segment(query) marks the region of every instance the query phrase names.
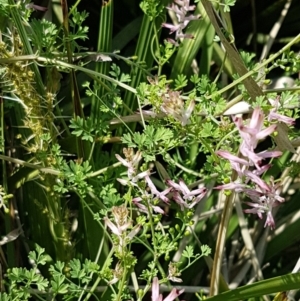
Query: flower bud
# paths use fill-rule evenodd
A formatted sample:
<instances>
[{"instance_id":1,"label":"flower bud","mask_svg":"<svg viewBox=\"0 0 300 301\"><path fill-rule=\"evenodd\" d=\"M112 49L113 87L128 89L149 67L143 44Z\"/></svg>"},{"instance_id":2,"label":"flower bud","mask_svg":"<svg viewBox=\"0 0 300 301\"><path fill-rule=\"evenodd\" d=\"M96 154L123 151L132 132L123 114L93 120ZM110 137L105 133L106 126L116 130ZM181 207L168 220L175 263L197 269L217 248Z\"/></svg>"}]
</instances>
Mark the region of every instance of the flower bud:
<instances>
[{"instance_id":1,"label":"flower bud","mask_svg":"<svg viewBox=\"0 0 300 301\"><path fill-rule=\"evenodd\" d=\"M137 294L140 300L141 298L142 300L142 298L144 294L143 290L141 289L140 288L137 292Z\"/></svg>"},{"instance_id":2,"label":"flower bud","mask_svg":"<svg viewBox=\"0 0 300 301\"><path fill-rule=\"evenodd\" d=\"M228 190L224 190L224 195L226 196L230 196L232 192L233 191Z\"/></svg>"},{"instance_id":3,"label":"flower bud","mask_svg":"<svg viewBox=\"0 0 300 301\"><path fill-rule=\"evenodd\" d=\"M227 177L223 179L224 183L227 184L231 182L230 178L228 177Z\"/></svg>"},{"instance_id":4,"label":"flower bud","mask_svg":"<svg viewBox=\"0 0 300 301\"><path fill-rule=\"evenodd\" d=\"M161 217L157 216L154 218L154 223L156 224L160 222L160 218Z\"/></svg>"}]
</instances>

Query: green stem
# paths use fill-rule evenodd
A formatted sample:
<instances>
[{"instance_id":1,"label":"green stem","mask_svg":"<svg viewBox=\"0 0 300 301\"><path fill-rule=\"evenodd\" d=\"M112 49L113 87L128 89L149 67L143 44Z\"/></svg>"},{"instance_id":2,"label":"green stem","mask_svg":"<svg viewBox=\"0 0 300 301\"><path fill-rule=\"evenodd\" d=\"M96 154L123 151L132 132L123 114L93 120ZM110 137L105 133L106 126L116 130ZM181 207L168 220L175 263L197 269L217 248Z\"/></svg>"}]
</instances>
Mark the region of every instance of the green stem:
<instances>
[{"instance_id":1,"label":"green stem","mask_svg":"<svg viewBox=\"0 0 300 301\"><path fill-rule=\"evenodd\" d=\"M89 300L89 299L92 295L96 289L99 283L102 279L102 277L98 276L98 277L94 283L92 287L87 295L84 300L85 301ZM112 248L109 254L108 254L106 262L103 266L100 272L100 274L104 271L107 267L106 268L108 261L109 263L109 260L112 256L114 252L114 249Z\"/></svg>"},{"instance_id":2,"label":"green stem","mask_svg":"<svg viewBox=\"0 0 300 301\"><path fill-rule=\"evenodd\" d=\"M101 255L101 252L103 248L104 242L104 238L103 236L99 246L97 255L94 261L94 263L97 263L98 262ZM86 283L81 294L78 299L78 301L80 301L81 300L83 296L85 291L86 291L88 287L88 283ZM91 274L90 272L90 278L91 280L93 275L94 275L93 271ZM112 254L111 255L112 257Z\"/></svg>"},{"instance_id":3,"label":"green stem","mask_svg":"<svg viewBox=\"0 0 300 301\"><path fill-rule=\"evenodd\" d=\"M92 173L87 176L87 178L90 178L95 177L106 172L109 169L117 167L122 165L122 163L121 162L117 162L113 164L112 165L99 170Z\"/></svg>"},{"instance_id":4,"label":"green stem","mask_svg":"<svg viewBox=\"0 0 300 301\"><path fill-rule=\"evenodd\" d=\"M119 288L118 294L116 300L118 301L122 301L121 297L123 290L124 285L127 277L127 269L125 268L124 270L122 279L120 283L119 282L118 290Z\"/></svg>"},{"instance_id":5,"label":"green stem","mask_svg":"<svg viewBox=\"0 0 300 301\"><path fill-rule=\"evenodd\" d=\"M217 145L215 149L216 151L219 150L220 146L222 145L223 141L227 139L227 137L231 136L232 137L233 137L233 133L238 131L238 130L236 127L235 129L223 137Z\"/></svg>"},{"instance_id":6,"label":"green stem","mask_svg":"<svg viewBox=\"0 0 300 301\"><path fill-rule=\"evenodd\" d=\"M36 170L49 174L56 175L56 176L60 174L60 171L55 170L51 168L46 168L39 165L32 164L25 161L7 156L3 155L0 155L0 159L11 162L13 163L22 165L33 169Z\"/></svg>"},{"instance_id":7,"label":"green stem","mask_svg":"<svg viewBox=\"0 0 300 301\"><path fill-rule=\"evenodd\" d=\"M106 52L111 51L112 45L113 20L114 5L113 0L106 1L102 1L101 11L100 14L99 31L98 40L97 51ZM95 122L101 117L100 104L97 97L101 98L106 95L105 86L105 81L100 88L96 93L98 94L92 96L91 111L91 116ZM95 71L101 74L108 75L110 68L110 62L102 62L100 63L96 63Z\"/></svg>"},{"instance_id":8,"label":"green stem","mask_svg":"<svg viewBox=\"0 0 300 301\"><path fill-rule=\"evenodd\" d=\"M234 202L235 193L231 193L230 195L226 197L223 214L222 215L221 220L218 231L218 235L216 245L213 264L211 273L210 292L210 297L218 294L221 275L221 266L223 255L226 238L227 231ZM235 181L237 177L236 171L232 171L231 182Z\"/></svg>"},{"instance_id":9,"label":"green stem","mask_svg":"<svg viewBox=\"0 0 300 301\"><path fill-rule=\"evenodd\" d=\"M214 160L217 164L219 162L219 158L218 157L215 153L215 152L212 148L208 143L207 144L204 138L203 140L200 136L199 139L204 146L205 144L206 149L207 148L214 159Z\"/></svg>"},{"instance_id":10,"label":"green stem","mask_svg":"<svg viewBox=\"0 0 300 301\"><path fill-rule=\"evenodd\" d=\"M271 56L266 60L258 65L252 70L248 72L233 82L222 89L218 91L207 97L207 99L211 99L211 98L215 97L215 95L221 94L232 88L237 85L243 81L247 78L258 72L260 69L266 66L271 62L281 55L293 45L299 42L300 38L300 34L299 34L280 50L276 53Z\"/></svg>"},{"instance_id":11,"label":"green stem","mask_svg":"<svg viewBox=\"0 0 300 301\"><path fill-rule=\"evenodd\" d=\"M185 172L189 174L193 175L197 177L202 177L202 175L192 170L185 167L179 163L177 163L174 159L169 156L168 159L169 160L176 166Z\"/></svg>"},{"instance_id":12,"label":"green stem","mask_svg":"<svg viewBox=\"0 0 300 301\"><path fill-rule=\"evenodd\" d=\"M119 86L125 89L134 94L138 93L137 92L136 89L133 88L128 85L125 84L110 77L92 70L79 66L71 64L55 59L51 59L43 57L36 57L37 62L42 62L48 64L55 65L72 69L73 70L77 70L86 73L86 74L101 78ZM0 62L1 64L1 59Z\"/></svg>"},{"instance_id":13,"label":"green stem","mask_svg":"<svg viewBox=\"0 0 300 301\"><path fill-rule=\"evenodd\" d=\"M22 15L19 10L14 0L8 0L9 5L12 18L20 36L26 54L31 55L35 54L34 53L30 43L30 38L29 40L27 32L24 25L24 24L28 25L30 28L30 25L21 17ZM45 91L43 82L37 63L32 63L31 67L35 75L35 81L37 88L37 90L42 99L45 95Z\"/></svg>"},{"instance_id":14,"label":"green stem","mask_svg":"<svg viewBox=\"0 0 300 301\"><path fill-rule=\"evenodd\" d=\"M154 250L154 260L156 263L157 259L157 246L156 242L155 237L154 225L152 216L149 204L147 201L146 204L149 214L149 219L151 232L153 244Z\"/></svg>"}]
</instances>

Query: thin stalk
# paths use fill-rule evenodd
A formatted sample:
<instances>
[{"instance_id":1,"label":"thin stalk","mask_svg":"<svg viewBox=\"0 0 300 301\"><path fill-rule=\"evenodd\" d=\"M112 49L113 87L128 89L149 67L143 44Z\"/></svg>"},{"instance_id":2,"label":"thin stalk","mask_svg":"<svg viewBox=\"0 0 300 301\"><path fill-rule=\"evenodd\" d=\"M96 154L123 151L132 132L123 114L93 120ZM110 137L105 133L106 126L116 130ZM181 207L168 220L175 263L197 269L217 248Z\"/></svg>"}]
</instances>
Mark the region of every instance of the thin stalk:
<instances>
[{"instance_id":1,"label":"thin stalk","mask_svg":"<svg viewBox=\"0 0 300 301\"><path fill-rule=\"evenodd\" d=\"M127 270L125 267L122 278L119 284L118 289L119 289L118 294L116 298L116 301L122 301L121 297L123 290L124 285L126 281L127 275Z\"/></svg>"},{"instance_id":2,"label":"thin stalk","mask_svg":"<svg viewBox=\"0 0 300 301\"><path fill-rule=\"evenodd\" d=\"M189 174L193 175L197 177L202 177L202 175L188 168L187 168L179 163L176 162L173 158L169 157L168 156L168 160L170 160L170 162L179 168L183 171Z\"/></svg>"},{"instance_id":3,"label":"thin stalk","mask_svg":"<svg viewBox=\"0 0 300 301\"><path fill-rule=\"evenodd\" d=\"M202 1L199 1L196 9L195 14L201 14L201 19L199 20L191 21L189 26L186 31L186 34L190 34L190 35L194 36L194 39L184 39L177 53L173 64L172 65L171 78L176 78L180 74L184 74L186 75L191 73L191 65L193 60L196 56L203 44L208 29L210 28L211 24L207 14L202 4Z\"/></svg>"},{"instance_id":4,"label":"thin stalk","mask_svg":"<svg viewBox=\"0 0 300 301\"><path fill-rule=\"evenodd\" d=\"M199 66L199 73L209 75L210 73L210 69L212 57L215 31L212 25L210 24L207 30L203 40L203 44ZM190 168L194 168L196 163L196 159L199 153L199 143L193 143L190 148L189 155L190 164ZM197 117L197 118L200 124L201 117Z\"/></svg>"},{"instance_id":5,"label":"thin stalk","mask_svg":"<svg viewBox=\"0 0 300 301\"><path fill-rule=\"evenodd\" d=\"M99 283L102 279L102 277L98 276L92 287L87 295L84 300L85 301L89 300L89 299L92 295L96 289ZM107 262L109 262L109 260L112 256L114 252L114 250L112 247L107 257L106 263ZM106 267L107 264L104 264L100 273L100 275L102 271L103 272Z\"/></svg>"},{"instance_id":6,"label":"thin stalk","mask_svg":"<svg viewBox=\"0 0 300 301\"><path fill-rule=\"evenodd\" d=\"M4 103L2 98L0 95L0 152L4 153L5 151L5 136L4 131L5 127L4 118ZM12 231L12 217L16 214L14 213L13 202L11 207L10 204L9 204L7 213L11 213L9 214L5 214L4 218L5 222L5 229L6 233L8 233ZM7 247L7 261L8 267L12 267L16 265L17 264L16 262L17 258L15 252L14 244L8 244ZM3 184L2 182L3 191L6 195L8 192L8 185L7 176L6 161L2 158L1 162L2 166L2 174ZM5 203L5 200L0 201Z\"/></svg>"},{"instance_id":7,"label":"thin stalk","mask_svg":"<svg viewBox=\"0 0 300 301\"><path fill-rule=\"evenodd\" d=\"M3 155L0 154L0 159L17 164L19 164L33 169L36 170L40 171L47 174L50 174L58 176L60 173L60 172L51 168L47 168L39 165L37 165L18 159Z\"/></svg>"},{"instance_id":8,"label":"thin stalk","mask_svg":"<svg viewBox=\"0 0 300 301\"><path fill-rule=\"evenodd\" d=\"M106 172L107 172L108 169L114 168L122 165L122 163L121 162L117 162L113 164L112 165L99 170L94 172L87 176L87 178L90 178L95 177Z\"/></svg>"},{"instance_id":9,"label":"thin stalk","mask_svg":"<svg viewBox=\"0 0 300 301\"><path fill-rule=\"evenodd\" d=\"M215 10L211 2L207 0L203 0L202 3L210 20L214 27L225 49L228 54L228 56L233 63L236 70L239 75L242 76L247 73L247 69L236 48L232 42L227 39L224 34L222 30L226 29L226 26L221 19L218 14ZM261 88L257 84L252 77L247 77L244 82L244 84L252 100L254 101L256 97L262 95Z\"/></svg>"},{"instance_id":10,"label":"thin stalk","mask_svg":"<svg viewBox=\"0 0 300 301\"><path fill-rule=\"evenodd\" d=\"M113 0L106 1L108 2L102 1L100 17L97 51L106 52L110 52L112 48L113 19L114 4ZM99 99L96 97L102 98L106 93L105 88L101 85L97 92L97 96L96 95L92 97L91 108L91 116L95 121L100 118L101 118L100 113L100 106ZM110 66L110 62L101 62L96 64L95 72L109 76Z\"/></svg>"},{"instance_id":11,"label":"thin stalk","mask_svg":"<svg viewBox=\"0 0 300 301\"><path fill-rule=\"evenodd\" d=\"M8 0L9 5L12 18L19 34L26 54L31 55L35 54L34 53L30 43L30 39L28 37L26 30L24 26L27 22L23 19L22 18L19 10L16 5L16 2L13 0ZM45 96L45 91L43 81L37 65L36 63L35 63L31 65L31 67L35 76L35 85L36 83L38 93L43 97Z\"/></svg>"},{"instance_id":12,"label":"thin stalk","mask_svg":"<svg viewBox=\"0 0 300 301\"><path fill-rule=\"evenodd\" d=\"M224 209L219 227L214 258L211 274L210 291L210 296L214 296L218 294L221 271L221 267L226 238L226 236L231 215L234 202L235 193L232 192L229 196L226 196L225 202ZM234 182L238 176L235 170L232 173L231 181Z\"/></svg>"},{"instance_id":13,"label":"thin stalk","mask_svg":"<svg viewBox=\"0 0 300 301\"><path fill-rule=\"evenodd\" d=\"M153 58L150 50L151 48L152 37L153 27L153 22L149 17L145 15L142 22L140 33L136 48L135 53L140 63L145 63L149 69L151 67L153 62ZM139 68L132 68L131 75L130 73L131 79L131 87L137 87L141 81L143 77L143 71ZM129 90L125 94L124 99L124 103L132 110L136 109L137 105L134 94L130 93L133 90L126 89ZM126 115L127 111L124 109L122 115Z\"/></svg>"},{"instance_id":14,"label":"thin stalk","mask_svg":"<svg viewBox=\"0 0 300 301\"><path fill-rule=\"evenodd\" d=\"M103 236L102 238L99 246L97 255L94 261L94 263L97 263L99 261L102 250L104 245L104 242L105 240ZM83 296L85 291L88 289L88 284L90 283L86 283L81 294L78 299L78 301L80 301L81 300ZM89 276L92 281L92 275L93 277L94 273L93 271Z\"/></svg>"},{"instance_id":15,"label":"thin stalk","mask_svg":"<svg viewBox=\"0 0 300 301\"><path fill-rule=\"evenodd\" d=\"M136 89L131 87L131 86L125 84L110 77L92 70L79 66L55 59L51 59L44 57L36 57L37 62L42 62L47 64L56 65L72 69L73 70L77 70L86 73L86 74L101 78L119 86L129 91L134 94L138 93L137 92ZM1 64L1 59L0 62Z\"/></svg>"},{"instance_id":16,"label":"thin stalk","mask_svg":"<svg viewBox=\"0 0 300 301\"><path fill-rule=\"evenodd\" d=\"M68 8L67 1L65 0L61 0L61 4L63 20L64 40L65 45L67 52L68 63L72 63L73 61L73 57L71 45L71 42L69 38L69 21ZM80 96L76 77L75 71L73 68L71 71L71 95L74 111L74 116L84 117L83 110L81 104ZM77 155L81 158L85 158L85 153L84 146L82 141L76 137Z\"/></svg>"},{"instance_id":17,"label":"thin stalk","mask_svg":"<svg viewBox=\"0 0 300 301\"><path fill-rule=\"evenodd\" d=\"M207 97L207 99L211 99L213 97L218 94L222 94L228 90L234 87L256 73L262 68L266 66L277 58L290 48L293 45L299 42L300 40L300 34L299 34L294 38L286 45L280 50L276 53L272 55L266 60L263 62L259 64L250 71L245 74L222 89L218 91Z\"/></svg>"}]
</instances>

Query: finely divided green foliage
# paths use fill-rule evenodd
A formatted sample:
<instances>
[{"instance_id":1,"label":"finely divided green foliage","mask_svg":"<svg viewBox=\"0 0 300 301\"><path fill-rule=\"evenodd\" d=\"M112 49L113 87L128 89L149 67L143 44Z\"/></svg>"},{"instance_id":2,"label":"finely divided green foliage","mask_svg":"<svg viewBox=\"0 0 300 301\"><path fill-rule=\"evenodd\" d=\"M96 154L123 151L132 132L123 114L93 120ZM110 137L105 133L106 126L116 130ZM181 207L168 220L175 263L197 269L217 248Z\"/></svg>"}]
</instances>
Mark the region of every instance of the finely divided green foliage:
<instances>
[{"instance_id":1,"label":"finely divided green foliage","mask_svg":"<svg viewBox=\"0 0 300 301\"><path fill-rule=\"evenodd\" d=\"M234 300L247 299L299 288L299 274L290 274L297 259L291 248L300 240L297 234L298 216L297 193L292 194L299 172L296 155L289 154L299 145L297 131L278 126L266 148L273 150L276 145L286 152L280 159L272 159L273 167L261 176L267 181L271 176L278 182L285 184L280 192L289 202L276 216L278 231L270 234L254 216L249 216L247 224L239 202L247 200L241 192L236 199L236 211L231 212L233 193L225 192L227 207L216 206L219 193L213 187L233 180L232 164L216 155L215 151L224 150L237 154L242 140L226 111L242 100L249 103L251 108L259 107L266 113L274 109L270 100L280 99L276 113L290 117L297 117L299 104L299 81L292 87L269 88L267 84L273 73L279 71L294 77L299 72L300 59L296 46L300 38L293 33L262 62L258 61L259 54L240 50L248 45L235 43L236 22L234 18L243 7L241 1L195 1L195 5L186 1L103 1L77 2L66 11L66 1L62 1L64 11L53 2L48 7L54 13L39 18L28 1L0 1L0 28L2 36L0 44L1 112L1 174L0 207L4 208L1 246L7 243L2 252L4 279L0 300L146 300L155 277L172 288L181 280L188 293L189 286L199 286L199 290L178 299L202 300L211 293L211 300ZM274 6L253 1L262 9L248 16L251 21L257 15L276 22ZM170 36L166 24L184 26L183 36L172 42L176 29ZM257 47L259 36L254 27L252 32L245 32ZM207 273L211 279L209 291L200 292L200 286L208 286ZM219 270L223 255L227 259L226 268ZM208 190L197 200L203 184ZM291 260L287 262L282 254L285 250ZM230 281L240 287L229 290ZM276 122L265 119L264 127ZM258 263L269 266L262 271ZM250 270L249 257L255 268ZM255 282L248 285L254 274ZM171 190L167 180L173 181Z\"/></svg>"}]
</instances>

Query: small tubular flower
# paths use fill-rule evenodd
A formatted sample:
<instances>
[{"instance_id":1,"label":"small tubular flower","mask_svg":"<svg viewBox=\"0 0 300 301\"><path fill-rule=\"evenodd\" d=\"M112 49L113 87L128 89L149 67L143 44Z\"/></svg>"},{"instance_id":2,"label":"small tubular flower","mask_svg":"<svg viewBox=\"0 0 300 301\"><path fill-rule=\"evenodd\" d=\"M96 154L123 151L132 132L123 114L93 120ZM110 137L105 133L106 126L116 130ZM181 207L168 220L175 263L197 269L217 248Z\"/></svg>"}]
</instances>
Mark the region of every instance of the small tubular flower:
<instances>
[{"instance_id":1,"label":"small tubular flower","mask_svg":"<svg viewBox=\"0 0 300 301\"><path fill-rule=\"evenodd\" d=\"M124 156L125 154L125 159L124 159L119 155L117 154L115 155L118 161L122 163L123 165L124 166L128 168L128 177L131 181L133 179L137 172L137 168L141 159L142 159L142 155L140 151L137 151L135 154L132 148L127 148L129 149L124 148L123 150Z\"/></svg>"},{"instance_id":2,"label":"small tubular flower","mask_svg":"<svg viewBox=\"0 0 300 301\"><path fill-rule=\"evenodd\" d=\"M290 117L279 114L277 112L280 105L279 102L280 97L277 97L275 100L271 99L269 99L269 101L273 107L270 111L269 115L268 116L268 121L277 120L277 121L285 123L289 125L294 125L295 123L295 119Z\"/></svg>"},{"instance_id":3,"label":"small tubular flower","mask_svg":"<svg viewBox=\"0 0 300 301\"><path fill-rule=\"evenodd\" d=\"M163 296L159 293L159 285L158 278L156 277L153 278L152 289L152 301L172 301L174 300L185 291L183 290L178 290L175 288L172 289L168 296L164 299L163 300Z\"/></svg>"},{"instance_id":4,"label":"small tubular flower","mask_svg":"<svg viewBox=\"0 0 300 301\"><path fill-rule=\"evenodd\" d=\"M203 187L201 188L190 191L186 184L185 184L183 180L179 180L179 184L178 184L171 180L167 180L167 185L173 188L173 198L175 202L179 205L182 211L186 208L190 209L192 208L203 199L207 192L207 189Z\"/></svg>"},{"instance_id":5,"label":"small tubular flower","mask_svg":"<svg viewBox=\"0 0 300 301\"><path fill-rule=\"evenodd\" d=\"M253 201L244 203L253 208L244 210L247 213L257 214L261 220L264 213L267 215L265 226L270 226L271 230L275 228L275 222L272 213L272 209L285 201L285 199L279 195L278 189L281 184L275 184L272 176L268 184L252 172L247 172L249 177L253 183L257 184L256 185L255 189L251 188L245 188L241 190Z\"/></svg>"},{"instance_id":6,"label":"small tubular flower","mask_svg":"<svg viewBox=\"0 0 300 301\"><path fill-rule=\"evenodd\" d=\"M175 41L171 39L168 40L174 45L178 46L178 43L176 41L180 38L193 38L193 36L188 34L184 34L183 31L187 26L191 20L196 20L200 18L200 15L191 15L187 16L188 12L193 11L196 9L196 5L191 5L189 4L189 0L176 0L172 4L171 6L167 7L167 9L173 11L176 15L178 20L178 24L176 25L171 24L167 23L163 23L162 26L163 27L170 29L170 34L174 33L175 31Z\"/></svg>"},{"instance_id":7,"label":"small tubular flower","mask_svg":"<svg viewBox=\"0 0 300 301\"><path fill-rule=\"evenodd\" d=\"M247 165L248 167L250 164L247 160L240 158L234 155L227 151L220 150L215 152L217 155L225 159L229 160L231 167L236 171L237 171L239 177L243 177L243 173Z\"/></svg>"},{"instance_id":8,"label":"small tubular flower","mask_svg":"<svg viewBox=\"0 0 300 301\"><path fill-rule=\"evenodd\" d=\"M111 285L116 283L121 279L124 272L124 270L121 265L119 261L116 265L115 269L113 271L112 269L113 279L111 279L108 283L108 285Z\"/></svg>"},{"instance_id":9,"label":"small tubular flower","mask_svg":"<svg viewBox=\"0 0 300 301\"><path fill-rule=\"evenodd\" d=\"M181 275L181 273L178 268L178 264L174 262L170 262L168 268L168 279L174 282L179 282L179 283L183 282L181 278L179 278Z\"/></svg>"},{"instance_id":10,"label":"small tubular flower","mask_svg":"<svg viewBox=\"0 0 300 301\"><path fill-rule=\"evenodd\" d=\"M231 167L238 173L238 178L235 182L227 183L213 188L220 189L232 190L238 193L243 193L252 200L244 203L252 208L244 210L247 213L257 214L261 220L266 213L265 227L268 226L273 230L275 227L275 222L272 213L272 209L286 200L279 195L278 188L280 184L274 184L274 180L271 176L269 183L267 183L259 177L270 168L270 164L261 165L261 161L266 158L273 158L281 156L283 152L277 151L264 151L257 153L254 152L258 144L259 140L264 138L273 133L277 126L274 124L266 128L263 127L265 117L262 109L258 107L254 109L250 122L246 126L241 118L235 117L233 120L239 130L242 141L239 149L244 158L240 158L226 151L220 150L215 153L225 159L229 160ZM275 107L270 112L268 117L269 121L275 119L289 124L293 124L292 118L276 114L279 99L278 98L271 104ZM254 165L257 168L252 170L248 168Z\"/></svg>"},{"instance_id":11,"label":"small tubular flower","mask_svg":"<svg viewBox=\"0 0 300 301\"><path fill-rule=\"evenodd\" d=\"M165 196L168 195L172 189L173 188L168 188L163 191L164 192L159 192L156 188L151 179L148 174L145 178L147 184L150 189L152 195L166 203L169 204L169 198Z\"/></svg>"},{"instance_id":12,"label":"small tubular flower","mask_svg":"<svg viewBox=\"0 0 300 301\"><path fill-rule=\"evenodd\" d=\"M180 96L180 92L176 91L169 91L168 95L166 95L162 96L163 102L161 106L161 111L167 115L171 116L175 119L181 122L182 126L189 124L189 120L193 111L195 106L195 102L193 99L189 104L186 110L184 107L184 103Z\"/></svg>"},{"instance_id":13,"label":"small tubular flower","mask_svg":"<svg viewBox=\"0 0 300 301\"><path fill-rule=\"evenodd\" d=\"M141 197L137 197L137 198L132 199L132 201L139 209L142 212L149 214L149 211L146 205L142 204L143 200ZM155 212L161 214L165 214L164 210L161 207L150 204L149 203L150 203L147 199L144 201L148 201L149 207L150 206L153 210Z\"/></svg>"},{"instance_id":14,"label":"small tubular flower","mask_svg":"<svg viewBox=\"0 0 300 301\"><path fill-rule=\"evenodd\" d=\"M113 213L115 223L112 222L108 217L104 217L104 221L106 226L109 227L113 234L117 236L119 241L118 248L120 250L126 245L126 241L133 239L134 236L138 233L140 229L139 225L135 226L128 234L127 231L130 226L131 226L131 222L128 219L129 214L128 210L125 205L123 205L116 207L112 207L112 215Z\"/></svg>"},{"instance_id":15,"label":"small tubular flower","mask_svg":"<svg viewBox=\"0 0 300 301\"><path fill-rule=\"evenodd\" d=\"M121 156L117 154L115 155L118 161L122 163L122 165L128 168L127 172L128 178L128 180L122 179L117 179L121 184L125 186L130 184L134 186L136 186L138 181L144 178L148 175L150 175L150 171L148 170L145 171L137 174L139 162L141 161L142 157L142 153L138 150L135 154L132 148L128 148L128 149L124 148L123 150L124 156L125 154L125 159L121 157Z\"/></svg>"},{"instance_id":16,"label":"small tubular flower","mask_svg":"<svg viewBox=\"0 0 300 301\"><path fill-rule=\"evenodd\" d=\"M131 224L127 219L128 219L128 215L129 213L127 208L123 205L121 206L112 208L112 213L114 217L115 223L115 224L110 221L107 217L104 218L105 224L110 228L112 232L118 236L122 236L120 235L129 228Z\"/></svg>"},{"instance_id":17,"label":"small tubular flower","mask_svg":"<svg viewBox=\"0 0 300 301\"><path fill-rule=\"evenodd\" d=\"M31 2L31 3L26 4L25 7L27 9L33 9L37 11L47 11L48 9L47 7L39 6L40 5L35 5L35 4Z\"/></svg>"},{"instance_id":18,"label":"small tubular flower","mask_svg":"<svg viewBox=\"0 0 300 301\"><path fill-rule=\"evenodd\" d=\"M164 203L169 204L170 202L169 198L166 196L171 192L172 188L170 187L161 192L159 192L152 181L150 177L150 170L148 174L144 177L144 179L147 184L150 191L150 193L147 192L149 191L142 191L141 189L142 195L143 196L134 198L132 201L139 209L141 211L145 213L150 214L149 209L152 208L154 212L161 214L165 214L164 210L160 207L156 205L156 201L159 200L163 201Z\"/></svg>"},{"instance_id":19,"label":"small tubular flower","mask_svg":"<svg viewBox=\"0 0 300 301\"><path fill-rule=\"evenodd\" d=\"M254 151L259 141L260 140L272 134L276 129L276 125L272 125L264 129L263 130L264 115L261 109L258 107L254 109L249 125L244 125L242 118L235 117L233 120L238 128L242 141L240 148L242 155L250 159L250 162L258 168L259 170L262 159L267 157L267 153L271 157L276 157L278 154L274 152L264 153L264 157L262 153L255 153Z\"/></svg>"}]
</instances>

